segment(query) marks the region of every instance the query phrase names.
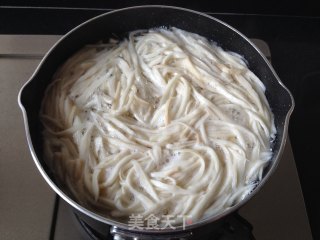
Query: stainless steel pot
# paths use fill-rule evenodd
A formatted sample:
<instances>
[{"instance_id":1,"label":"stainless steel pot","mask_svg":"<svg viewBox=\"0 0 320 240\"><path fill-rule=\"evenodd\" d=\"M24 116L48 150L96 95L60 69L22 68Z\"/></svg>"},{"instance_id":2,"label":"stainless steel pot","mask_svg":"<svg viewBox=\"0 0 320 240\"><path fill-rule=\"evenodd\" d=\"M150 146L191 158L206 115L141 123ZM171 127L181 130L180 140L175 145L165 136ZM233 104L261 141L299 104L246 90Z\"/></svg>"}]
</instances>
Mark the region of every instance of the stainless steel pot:
<instances>
[{"instance_id":1,"label":"stainless steel pot","mask_svg":"<svg viewBox=\"0 0 320 240\"><path fill-rule=\"evenodd\" d=\"M176 7L162 6L137 6L118 10L106 13L85 22L72 30L57 42L47 53L32 76L20 91L18 99L23 115L27 139L31 153L36 165L44 178L56 193L73 207L84 221L94 228L100 229L107 226L112 226L111 231L115 239L187 239L197 235L203 227L211 223L218 223L220 219L235 211L243 205L262 188L264 184L276 169L286 141L289 119L294 107L294 101L291 94L281 81L268 61L249 39L232 27L221 21L205 14L191 10ZM145 29L162 26L170 27L172 26L196 33L216 42L224 49L236 52L243 56L247 59L249 67L262 81L266 87L266 95L275 116L275 123L277 130L277 136L272 146L274 154L271 162L264 172L263 179L253 192L239 203L219 215L212 216L187 226L183 229L179 227L175 229L156 230L152 229L130 230L128 224L121 223L102 216L92 210L83 207L64 189L56 181L54 175L43 159L42 142L42 126L38 116L45 89L50 82L55 71L65 60L82 47L87 44L96 42L102 39L107 39L115 35L121 38L126 36L128 32L139 29Z\"/></svg>"}]
</instances>

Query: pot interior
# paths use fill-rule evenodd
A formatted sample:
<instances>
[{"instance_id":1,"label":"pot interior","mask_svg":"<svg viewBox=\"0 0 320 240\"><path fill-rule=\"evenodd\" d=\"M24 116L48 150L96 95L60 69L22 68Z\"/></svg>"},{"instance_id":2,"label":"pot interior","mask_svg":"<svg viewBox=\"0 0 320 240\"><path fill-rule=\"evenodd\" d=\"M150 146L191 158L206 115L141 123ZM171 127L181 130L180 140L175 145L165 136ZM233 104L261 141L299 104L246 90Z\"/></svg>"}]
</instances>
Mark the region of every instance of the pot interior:
<instances>
[{"instance_id":1,"label":"pot interior","mask_svg":"<svg viewBox=\"0 0 320 240\"><path fill-rule=\"evenodd\" d=\"M274 155L270 165L264 172L264 178L268 177L278 161L286 133L287 115L293 105L292 99L290 94L279 82L277 77L266 61L252 44L238 32L218 20L203 14L189 10L177 8L157 6L129 8L108 13L92 19L76 28L63 37L47 54L31 79L24 87L20 96L20 102L24 106L31 142L34 152L35 161L38 161L44 170L44 172L54 183L57 187L56 191L62 187L55 180L54 175L43 159L42 142L42 125L39 119L39 112L45 89L51 81L54 74L61 64L69 58L74 53L85 45L96 42L100 40L107 40L111 37L121 39L125 37L128 32L140 29L146 29L158 27L175 27L199 34L215 42L225 50L233 51L243 56L248 62L249 67L262 81L266 87L266 95L272 110L275 116L275 124L277 131L277 136L273 144L273 149ZM93 217L107 223L119 224L96 214ZM71 195L67 192L58 191L58 194L66 199L73 199ZM219 219L222 216L217 216L203 221L203 223ZM230 209L228 212L232 212L244 202L244 201ZM92 216L92 212L81 208L81 210Z\"/></svg>"}]
</instances>

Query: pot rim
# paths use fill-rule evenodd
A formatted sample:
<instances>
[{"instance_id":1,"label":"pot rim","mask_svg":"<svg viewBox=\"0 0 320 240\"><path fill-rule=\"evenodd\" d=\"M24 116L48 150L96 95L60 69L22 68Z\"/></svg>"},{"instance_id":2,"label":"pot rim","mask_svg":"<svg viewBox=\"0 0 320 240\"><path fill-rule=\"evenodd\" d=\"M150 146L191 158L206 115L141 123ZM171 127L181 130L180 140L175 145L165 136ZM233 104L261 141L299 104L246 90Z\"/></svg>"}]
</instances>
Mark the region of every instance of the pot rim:
<instances>
[{"instance_id":1,"label":"pot rim","mask_svg":"<svg viewBox=\"0 0 320 240\"><path fill-rule=\"evenodd\" d=\"M218 221L241 207L246 203L258 192L273 173L277 167L284 149L288 132L288 128L289 120L295 105L293 97L291 93L285 85L284 85L267 59L261 52L249 39L236 29L224 22L205 13L185 8L165 5L143 5L139 6L135 6L123 8L104 13L90 19L80 24L62 36L47 52L30 78L21 88L18 95L18 104L22 111L28 145L33 159L38 169L45 180L56 193L69 204L77 210L90 217L98 221L121 229L128 230L134 233L143 233L150 234L154 233L167 234L191 230L212 222ZM47 174L39 160L33 147L30 134L27 113L21 99L22 94L26 86L32 81L39 71L45 61L58 45L63 44L64 39L83 26L97 19L110 14L135 9L139 9L141 8L159 8L174 9L191 13L203 16L219 23L225 26L239 35L245 40L257 51L269 68L281 87L287 92L291 100L291 105L286 115L282 137L279 150L276 156L272 157L274 162L264 177L253 191L238 203L221 213L213 216L202 219L184 227L178 226L174 229L163 229L159 230L149 229L138 230L134 229L130 229L130 225L116 221L100 215L82 206L64 193Z\"/></svg>"}]
</instances>

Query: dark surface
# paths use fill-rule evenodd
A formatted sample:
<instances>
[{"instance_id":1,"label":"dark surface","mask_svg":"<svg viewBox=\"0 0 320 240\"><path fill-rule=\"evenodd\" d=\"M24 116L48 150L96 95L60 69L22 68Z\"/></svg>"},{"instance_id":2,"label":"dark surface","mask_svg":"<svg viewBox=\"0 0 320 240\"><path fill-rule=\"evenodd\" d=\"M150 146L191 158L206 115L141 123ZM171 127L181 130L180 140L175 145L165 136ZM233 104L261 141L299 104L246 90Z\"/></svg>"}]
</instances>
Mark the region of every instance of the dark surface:
<instances>
[{"instance_id":1,"label":"dark surface","mask_svg":"<svg viewBox=\"0 0 320 240\"><path fill-rule=\"evenodd\" d=\"M296 107L290 122L289 133L297 166L313 234L315 239L320 239L320 210L319 205L320 199L318 195L320 188L316 177L318 172L317 164L318 156L317 146L319 142L320 130L316 124L320 122L319 106L320 72L320 17L311 17L319 14L316 7L302 7L299 13L299 5L290 5L287 10L282 10L269 8L269 11L259 9L242 11L244 7L232 8L216 8L230 13L233 8L234 12L255 13L260 14L212 14L217 18L226 22L240 31L250 38L260 38L266 41L271 49L272 61L273 66L280 78L293 93L296 103ZM83 10L79 9L75 10L69 9L16 8L0 7L0 34L64 34L75 26L92 17L107 11L105 10ZM215 12L215 8L202 5L194 9ZM300 17L275 15L261 15L260 13L276 14L305 15ZM74 5L70 4L69 7L88 7L88 5ZM2 0L1 5L14 5ZM99 8L105 8L105 5L94 5ZM38 7L39 2L33 1L34 5ZM60 6L69 6L63 2ZM185 7L191 7L186 3ZM52 4L51 6L59 6Z\"/></svg>"},{"instance_id":2,"label":"dark surface","mask_svg":"<svg viewBox=\"0 0 320 240\"><path fill-rule=\"evenodd\" d=\"M314 16L319 16L320 12L320 7L311 0L281 1L275 0L271 0L263 2L254 0L226 0L222 1L202 0L146 0L123 0L119 1L107 0L93 0L89 1L73 0L49 0L45 1L41 0L34 0L30 1L24 0L2 0L0 5L13 6L57 7L80 8L111 9L123 8L129 6L133 6L153 4L153 5L158 4L176 6L188 8L201 11L234 13L257 14L270 14Z\"/></svg>"}]
</instances>

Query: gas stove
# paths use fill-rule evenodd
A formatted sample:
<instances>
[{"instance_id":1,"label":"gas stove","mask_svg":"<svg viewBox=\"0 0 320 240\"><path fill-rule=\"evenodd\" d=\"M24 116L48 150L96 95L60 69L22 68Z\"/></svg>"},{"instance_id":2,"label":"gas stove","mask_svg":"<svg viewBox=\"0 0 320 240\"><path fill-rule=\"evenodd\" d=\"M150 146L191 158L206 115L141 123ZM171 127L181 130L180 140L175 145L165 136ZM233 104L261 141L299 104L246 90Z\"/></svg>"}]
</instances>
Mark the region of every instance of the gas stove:
<instances>
[{"instance_id":1,"label":"gas stove","mask_svg":"<svg viewBox=\"0 0 320 240\"><path fill-rule=\"evenodd\" d=\"M54 240L87 239L112 239L107 228L103 234L96 232L76 215L70 206L57 196L49 187L42 178L35 165L28 150L23 127L22 117L16 101L19 90L32 74L46 52L60 37L56 35L0 35L0 103L2 115L0 133L2 137L0 144L0 150L2 157L5 161L1 160L0 175L0 210L1 214L0 223L0 239L47 239ZM244 206L236 213L228 217L223 227L214 232L208 231L203 239L256 239L261 240L266 239L312 239L300 184L290 143L288 138L283 156L276 171L260 191ZM260 39L251 39L259 47L270 61L271 54L267 43Z\"/></svg>"}]
</instances>

